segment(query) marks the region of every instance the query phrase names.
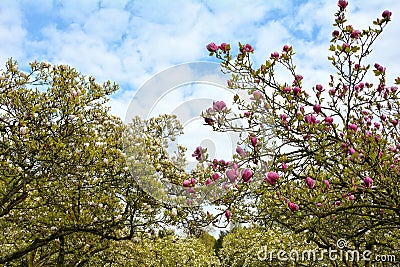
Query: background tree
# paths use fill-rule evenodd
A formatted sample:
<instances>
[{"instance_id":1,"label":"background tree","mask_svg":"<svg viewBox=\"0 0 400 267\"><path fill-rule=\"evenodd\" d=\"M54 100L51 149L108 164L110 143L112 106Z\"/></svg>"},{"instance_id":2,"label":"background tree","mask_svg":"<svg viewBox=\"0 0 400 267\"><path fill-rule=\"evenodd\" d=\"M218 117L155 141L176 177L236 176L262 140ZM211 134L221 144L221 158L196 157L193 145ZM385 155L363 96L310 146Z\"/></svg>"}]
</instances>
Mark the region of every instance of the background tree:
<instances>
[{"instance_id":1,"label":"background tree","mask_svg":"<svg viewBox=\"0 0 400 267\"><path fill-rule=\"evenodd\" d=\"M120 138L134 131L137 124L124 125L119 118L110 115L106 106L107 96L117 90L118 86L109 82L99 85L93 77L85 77L72 68L64 65L55 66L45 63L32 63L28 73L19 70L16 62L8 60L6 70L1 73L0 88L0 226L2 230L0 236L0 263L10 265L51 266L82 266L96 254L110 249L115 241L131 239L166 225L170 213L152 196L138 185L139 178L147 179L145 175L154 175L155 160L144 157L141 150L131 154L128 161L125 150L129 151L130 141L145 143L149 136L137 135L130 138ZM168 138L175 133L161 131L159 139Z\"/></svg>"}]
</instances>

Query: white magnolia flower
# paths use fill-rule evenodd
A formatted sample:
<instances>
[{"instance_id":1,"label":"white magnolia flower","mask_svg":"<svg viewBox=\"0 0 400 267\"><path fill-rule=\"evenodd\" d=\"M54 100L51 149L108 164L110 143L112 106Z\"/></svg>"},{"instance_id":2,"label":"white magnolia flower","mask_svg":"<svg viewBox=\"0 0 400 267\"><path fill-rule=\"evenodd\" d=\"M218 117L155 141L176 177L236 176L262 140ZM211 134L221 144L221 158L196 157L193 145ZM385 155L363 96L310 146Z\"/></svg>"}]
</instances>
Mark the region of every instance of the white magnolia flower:
<instances>
[{"instance_id":1,"label":"white magnolia flower","mask_svg":"<svg viewBox=\"0 0 400 267\"><path fill-rule=\"evenodd\" d=\"M20 128L20 134L25 135L27 131L27 127L25 126L21 127Z\"/></svg>"}]
</instances>

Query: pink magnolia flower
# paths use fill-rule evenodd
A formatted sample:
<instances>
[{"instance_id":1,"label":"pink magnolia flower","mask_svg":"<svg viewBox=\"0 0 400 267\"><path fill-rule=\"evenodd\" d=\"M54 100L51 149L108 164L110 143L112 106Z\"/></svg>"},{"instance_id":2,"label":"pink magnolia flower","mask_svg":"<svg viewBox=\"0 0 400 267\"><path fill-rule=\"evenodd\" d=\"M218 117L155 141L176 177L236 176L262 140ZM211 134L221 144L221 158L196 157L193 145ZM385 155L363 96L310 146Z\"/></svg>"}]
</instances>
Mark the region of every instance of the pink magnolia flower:
<instances>
[{"instance_id":1,"label":"pink magnolia flower","mask_svg":"<svg viewBox=\"0 0 400 267\"><path fill-rule=\"evenodd\" d=\"M245 51L248 52L254 52L254 51L253 47L249 44L246 44L244 48Z\"/></svg>"},{"instance_id":2,"label":"pink magnolia flower","mask_svg":"<svg viewBox=\"0 0 400 267\"><path fill-rule=\"evenodd\" d=\"M313 107L313 109L317 114L321 112L321 106L319 104L315 104Z\"/></svg>"},{"instance_id":3,"label":"pink magnolia flower","mask_svg":"<svg viewBox=\"0 0 400 267\"><path fill-rule=\"evenodd\" d=\"M255 100L257 100L255 101L262 99L263 97L262 93L260 91L256 91L254 92L253 93L253 97L250 99Z\"/></svg>"},{"instance_id":4,"label":"pink magnolia flower","mask_svg":"<svg viewBox=\"0 0 400 267\"><path fill-rule=\"evenodd\" d=\"M258 142L257 137L251 137L251 143L254 148L257 144L257 140Z\"/></svg>"},{"instance_id":5,"label":"pink magnolia flower","mask_svg":"<svg viewBox=\"0 0 400 267\"><path fill-rule=\"evenodd\" d=\"M381 72L385 72L385 68L379 64L377 63L375 63L374 66L377 70Z\"/></svg>"},{"instance_id":6,"label":"pink magnolia flower","mask_svg":"<svg viewBox=\"0 0 400 267\"><path fill-rule=\"evenodd\" d=\"M246 117L250 117L251 113L249 111L245 111L247 112L244 112L244 114Z\"/></svg>"},{"instance_id":7,"label":"pink magnolia flower","mask_svg":"<svg viewBox=\"0 0 400 267\"><path fill-rule=\"evenodd\" d=\"M268 173L266 179L265 177L265 181L272 185L274 185L279 178L279 175L275 172L272 171Z\"/></svg>"},{"instance_id":8,"label":"pink magnolia flower","mask_svg":"<svg viewBox=\"0 0 400 267\"><path fill-rule=\"evenodd\" d=\"M225 217L227 218L228 222L231 216L231 214L229 210L226 210L225 213Z\"/></svg>"},{"instance_id":9,"label":"pink magnolia flower","mask_svg":"<svg viewBox=\"0 0 400 267\"><path fill-rule=\"evenodd\" d=\"M330 182L327 180L325 180L323 181L327 188L330 189Z\"/></svg>"},{"instance_id":10,"label":"pink magnolia flower","mask_svg":"<svg viewBox=\"0 0 400 267\"><path fill-rule=\"evenodd\" d=\"M340 202L339 200L335 202L335 205L340 206L341 204L341 200Z\"/></svg>"},{"instance_id":11,"label":"pink magnolia flower","mask_svg":"<svg viewBox=\"0 0 400 267\"><path fill-rule=\"evenodd\" d=\"M229 46L225 43L221 43L221 44L218 48L222 50L224 52L226 52L228 47Z\"/></svg>"},{"instance_id":12,"label":"pink magnolia flower","mask_svg":"<svg viewBox=\"0 0 400 267\"><path fill-rule=\"evenodd\" d=\"M349 152L352 156L356 151L355 149L351 147L350 149L349 147Z\"/></svg>"},{"instance_id":13,"label":"pink magnolia flower","mask_svg":"<svg viewBox=\"0 0 400 267\"><path fill-rule=\"evenodd\" d=\"M297 211L299 210L299 206L298 205L294 203L289 201L288 204L289 209L293 212Z\"/></svg>"},{"instance_id":14,"label":"pink magnolia flower","mask_svg":"<svg viewBox=\"0 0 400 267\"><path fill-rule=\"evenodd\" d=\"M247 156L247 153L239 146L237 146L236 151L240 156L245 157Z\"/></svg>"},{"instance_id":15,"label":"pink magnolia flower","mask_svg":"<svg viewBox=\"0 0 400 267\"><path fill-rule=\"evenodd\" d=\"M195 150L193 154L192 153L192 157L195 157L196 159L196 160L200 161L204 160L203 148L200 146L198 146Z\"/></svg>"},{"instance_id":16,"label":"pink magnolia flower","mask_svg":"<svg viewBox=\"0 0 400 267\"><path fill-rule=\"evenodd\" d=\"M271 53L271 57L275 59L279 59L279 53L277 52L273 52L275 53Z\"/></svg>"},{"instance_id":17,"label":"pink magnolia flower","mask_svg":"<svg viewBox=\"0 0 400 267\"><path fill-rule=\"evenodd\" d=\"M282 162L282 169L285 173L287 169L288 168L285 162Z\"/></svg>"},{"instance_id":18,"label":"pink magnolia flower","mask_svg":"<svg viewBox=\"0 0 400 267\"><path fill-rule=\"evenodd\" d=\"M188 180L186 180L183 182L183 186L185 187L189 187L191 184L192 183Z\"/></svg>"},{"instance_id":19,"label":"pink magnolia flower","mask_svg":"<svg viewBox=\"0 0 400 267\"><path fill-rule=\"evenodd\" d=\"M349 129L355 131L356 132L358 128L359 127L355 124L350 124L348 127Z\"/></svg>"},{"instance_id":20,"label":"pink magnolia flower","mask_svg":"<svg viewBox=\"0 0 400 267\"><path fill-rule=\"evenodd\" d=\"M213 102L213 108L214 110L220 112L218 111L222 111L226 109L226 105L224 101L217 101Z\"/></svg>"},{"instance_id":21,"label":"pink magnolia flower","mask_svg":"<svg viewBox=\"0 0 400 267\"><path fill-rule=\"evenodd\" d=\"M233 168L226 171L226 174L231 183L234 183L236 180L238 176L238 165L236 164L234 164Z\"/></svg>"},{"instance_id":22,"label":"pink magnolia flower","mask_svg":"<svg viewBox=\"0 0 400 267\"><path fill-rule=\"evenodd\" d=\"M349 200L351 201L355 199L354 195L350 194L348 197Z\"/></svg>"},{"instance_id":23,"label":"pink magnolia flower","mask_svg":"<svg viewBox=\"0 0 400 267\"><path fill-rule=\"evenodd\" d=\"M317 207L321 207L322 205L323 204L319 202L317 203L316 204Z\"/></svg>"},{"instance_id":24,"label":"pink magnolia flower","mask_svg":"<svg viewBox=\"0 0 400 267\"><path fill-rule=\"evenodd\" d=\"M315 186L316 181L310 177L307 177L305 181L306 181L306 187L310 189L313 189Z\"/></svg>"},{"instance_id":25,"label":"pink magnolia flower","mask_svg":"<svg viewBox=\"0 0 400 267\"><path fill-rule=\"evenodd\" d=\"M364 180L364 184L366 188L371 188L373 183L373 179L368 176L366 176Z\"/></svg>"},{"instance_id":26,"label":"pink magnolia flower","mask_svg":"<svg viewBox=\"0 0 400 267\"><path fill-rule=\"evenodd\" d=\"M209 43L206 47L209 52L216 52L218 50L218 46L214 43Z\"/></svg>"},{"instance_id":27,"label":"pink magnolia flower","mask_svg":"<svg viewBox=\"0 0 400 267\"><path fill-rule=\"evenodd\" d=\"M385 10L384 12L383 10L382 17L389 20L392 14L393 13L388 10Z\"/></svg>"},{"instance_id":28,"label":"pink magnolia flower","mask_svg":"<svg viewBox=\"0 0 400 267\"><path fill-rule=\"evenodd\" d=\"M288 45L284 45L283 50L284 52L288 52L290 48Z\"/></svg>"},{"instance_id":29,"label":"pink magnolia flower","mask_svg":"<svg viewBox=\"0 0 400 267\"><path fill-rule=\"evenodd\" d=\"M195 178L191 178L190 181L191 185L194 186L195 186L196 182L197 182Z\"/></svg>"},{"instance_id":30,"label":"pink magnolia flower","mask_svg":"<svg viewBox=\"0 0 400 267\"><path fill-rule=\"evenodd\" d=\"M339 31L338 30L334 30L332 33L333 38L334 37L338 37L339 35Z\"/></svg>"},{"instance_id":31,"label":"pink magnolia flower","mask_svg":"<svg viewBox=\"0 0 400 267\"><path fill-rule=\"evenodd\" d=\"M339 0L338 3L338 5L341 11L342 11L347 7L348 3L346 0Z\"/></svg>"},{"instance_id":32,"label":"pink magnolia flower","mask_svg":"<svg viewBox=\"0 0 400 267\"><path fill-rule=\"evenodd\" d=\"M212 180L209 178L207 178L205 182L205 185L208 186L212 183Z\"/></svg>"},{"instance_id":33,"label":"pink magnolia flower","mask_svg":"<svg viewBox=\"0 0 400 267\"><path fill-rule=\"evenodd\" d=\"M351 34L351 38L356 39L360 37L358 36L362 33L358 30L354 30Z\"/></svg>"},{"instance_id":34,"label":"pink magnolia flower","mask_svg":"<svg viewBox=\"0 0 400 267\"><path fill-rule=\"evenodd\" d=\"M323 86L321 84L317 84L316 86L316 90L319 92L322 92L323 90Z\"/></svg>"},{"instance_id":35,"label":"pink magnolia flower","mask_svg":"<svg viewBox=\"0 0 400 267\"><path fill-rule=\"evenodd\" d=\"M247 183L248 183L253 175L253 172L249 169L245 168L247 169L243 169L241 172L241 175L244 182Z\"/></svg>"},{"instance_id":36,"label":"pink magnolia flower","mask_svg":"<svg viewBox=\"0 0 400 267\"><path fill-rule=\"evenodd\" d=\"M232 87L233 84L231 80L227 80L227 83L228 87Z\"/></svg>"},{"instance_id":37,"label":"pink magnolia flower","mask_svg":"<svg viewBox=\"0 0 400 267\"><path fill-rule=\"evenodd\" d=\"M315 124L319 122L316 118L315 116L307 114L304 118L305 122L308 124Z\"/></svg>"},{"instance_id":38,"label":"pink magnolia flower","mask_svg":"<svg viewBox=\"0 0 400 267\"><path fill-rule=\"evenodd\" d=\"M290 93L292 89L290 86L285 86L287 87L283 87L285 88L283 89L285 93Z\"/></svg>"},{"instance_id":39,"label":"pink magnolia flower","mask_svg":"<svg viewBox=\"0 0 400 267\"><path fill-rule=\"evenodd\" d=\"M300 88L296 86L296 87L293 88L293 92L295 96L296 96L301 93L301 88Z\"/></svg>"},{"instance_id":40,"label":"pink magnolia flower","mask_svg":"<svg viewBox=\"0 0 400 267\"><path fill-rule=\"evenodd\" d=\"M329 116L327 116L327 118L326 116L324 120L326 125L332 125L333 121L333 118Z\"/></svg>"},{"instance_id":41,"label":"pink magnolia flower","mask_svg":"<svg viewBox=\"0 0 400 267\"><path fill-rule=\"evenodd\" d=\"M220 176L218 173L214 173L212 177L214 181L215 181L219 180Z\"/></svg>"}]
</instances>

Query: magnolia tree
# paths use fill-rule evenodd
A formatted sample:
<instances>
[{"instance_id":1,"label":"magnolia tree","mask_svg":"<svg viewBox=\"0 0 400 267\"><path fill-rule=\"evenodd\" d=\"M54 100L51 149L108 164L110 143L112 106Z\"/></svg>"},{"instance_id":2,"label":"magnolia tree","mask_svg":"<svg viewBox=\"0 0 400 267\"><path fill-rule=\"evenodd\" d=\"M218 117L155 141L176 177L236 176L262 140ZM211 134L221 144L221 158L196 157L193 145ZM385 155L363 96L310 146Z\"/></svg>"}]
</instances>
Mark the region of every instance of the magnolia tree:
<instances>
[{"instance_id":1,"label":"magnolia tree","mask_svg":"<svg viewBox=\"0 0 400 267\"><path fill-rule=\"evenodd\" d=\"M302 238L302 234L294 234L276 227L266 228L255 225L247 228L238 227L229 232L223 239L221 248L218 253L221 262L221 266L253 266L257 267L266 266L322 266L326 264L332 265L333 262L329 260L329 257L321 257L314 245Z\"/></svg>"},{"instance_id":2,"label":"magnolia tree","mask_svg":"<svg viewBox=\"0 0 400 267\"><path fill-rule=\"evenodd\" d=\"M110 250L113 242L146 236L165 226L170 221L176 223L178 212L167 206L163 206L139 186L137 177L149 181L159 163L155 157L143 157L147 154L142 148L130 149L135 143L158 142L160 147L165 140L176 133L169 128L180 129L173 117L160 119L164 127L159 131L160 123L136 120L125 126L120 119L109 114L105 104L108 96L119 88L109 82L102 85L96 83L94 78L81 75L74 69L65 65L55 66L45 63L32 63L30 71L26 73L18 69L17 63L10 59L0 77L0 229L0 263L19 266L23 265L36 266L82 266L98 253ZM148 130L149 135L143 135L143 126ZM164 159L163 165L168 165Z\"/></svg>"},{"instance_id":3,"label":"magnolia tree","mask_svg":"<svg viewBox=\"0 0 400 267\"><path fill-rule=\"evenodd\" d=\"M374 43L391 19L391 12L387 10L366 29L355 29L347 22L346 15L347 0L339 0L338 5L339 9L336 13L330 48L331 54L328 58L335 70L328 84L317 84L311 88L303 88L303 77L293 62L294 49L286 44L280 52L273 52L261 66L256 67L252 61L253 47L249 44L243 45L239 43L239 54L232 55L230 45L225 43L218 46L212 42L207 47L208 51L220 61L224 72L233 74L227 85L230 89L248 92L251 99L247 101L236 95L233 103L242 113L233 113L223 101L217 101L202 114L206 123L216 131L239 131L241 136L233 161L209 160L203 148L197 148L194 155L201 163L208 166L201 179L206 184L213 184L216 180L224 181L225 195L215 203L225 207L220 214L225 214L225 222L232 220L238 222L253 223L266 227L277 226L293 233L302 233L305 239L325 249L338 247L337 240L346 240L338 246L344 250L373 251L366 259L371 265L378 254L396 254L399 261L400 190L399 174L400 135L398 122L400 118L399 77L392 84L386 80L386 68L376 62L372 68L366 61ZM276 74L277 68L286 69L288 82L280 82ZM341 259L348 266L356 266L363 263L346 259Z\"/></svg>"},{"instance_id":4,"label":"magnolia tree","mask_svg":"<svg viewBox=\"0 0 400 267\"><path fill-rule=\"evenodd\" d=\"M113 242L110 250L104 251L87 261L90 266L152 266L156 267L161 266L196 266L213 267L220 266L219 261L212 248L208 247L196 238L182 238L172 234L168 234L157 238L144 238L141 240L134 239L117 242Z\"/></svg>"}]
</instances>

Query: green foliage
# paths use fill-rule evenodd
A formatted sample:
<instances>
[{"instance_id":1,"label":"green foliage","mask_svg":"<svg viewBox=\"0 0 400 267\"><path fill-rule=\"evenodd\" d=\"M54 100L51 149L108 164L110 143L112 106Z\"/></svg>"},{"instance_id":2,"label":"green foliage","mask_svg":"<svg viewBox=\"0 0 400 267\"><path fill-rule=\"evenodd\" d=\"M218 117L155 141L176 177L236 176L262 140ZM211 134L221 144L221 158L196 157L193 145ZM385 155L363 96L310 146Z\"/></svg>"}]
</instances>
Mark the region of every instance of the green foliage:
<instances>
[{"instance_id":1,"label":"green foliage","mask_svg":"<svg viewBox=\"0 0 400 267\"><path fill-rule=\"evenodd\" d=\"M55 66L45 63L31 63L31 72L25 73L19 70L16 62L9 60L0 78L0 226L2 233L0 237L0 263L12 262L18 265L46 266L59 264L82 265L95 254L108 249L114 241L131 239L149 231L151 226L158 228L160 222L167 221L159 203L139 187L126 162L123 135L128 131L119 118L110 115L104 105L109 95L119 88L109 82L98 85L93 77L85 77L72 68L64 65ZM152 162L142 157L141 166L152 166ZM144 143L142 134L135 137ZM149 175L154 173L144 171L138 174Z\"/></svg>"}]
</instances>

